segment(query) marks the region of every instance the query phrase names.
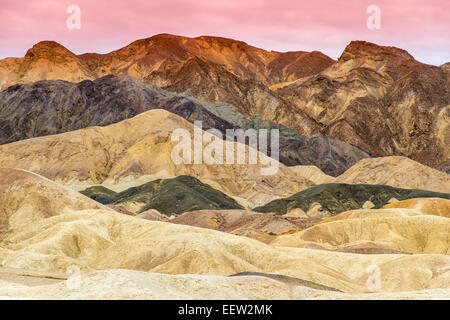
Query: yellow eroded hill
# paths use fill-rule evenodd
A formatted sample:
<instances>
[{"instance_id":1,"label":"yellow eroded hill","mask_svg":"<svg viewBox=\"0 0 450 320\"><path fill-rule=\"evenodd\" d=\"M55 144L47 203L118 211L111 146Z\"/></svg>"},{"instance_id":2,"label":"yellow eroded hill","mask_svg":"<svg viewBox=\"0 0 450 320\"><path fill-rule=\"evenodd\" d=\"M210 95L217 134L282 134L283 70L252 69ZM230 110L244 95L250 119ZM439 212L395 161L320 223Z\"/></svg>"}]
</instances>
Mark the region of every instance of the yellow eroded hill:
<instances>
[{"instance_id":1,"label":"yellow eroded hill","mask_svg":"<svg viewBox=\"0 0 450 320\"><path fill-rule=\"evenodd\" d=\"M30 172L24 170L0 168L0 237L5 236L5 232L17 229L24 224L28 224L72 210L97 209L109 210L97 202L86 197L77 192Z\"/></svg>"},{"instance_id":2,"label":"yellow eroded hill","mask_svg":"<svg viewBox=\"0 0 450 320\"><path fill-rule=\"evenodd\" d=\"M70 191L44 179L37 181L25 179L12 190L2 186L4 193L0 208L4 208L10 195L27 189L29 183L55 186L38 192L29 192L22 198L17 198L16 204L9 212L10 216L21 210L21 220L14 229L9 229L5 238L0 241L0 261L4 267L53 272L65 272L69 266L79 266L83 270L121 268L169 274L195 274L228 275L246 271L268 273L275 273L309 281L346 292L395 291L407 291L450 287L450 270L444 268L450 264L450 255L360 255L307 249L276 247L251 239L206 229L141 219L102 208L88 208L92 202L82 196L78 200L81 204L74 204L64 197L71 197ZM27 215L34 216L34 209L22 206L38 199L49 203L60 200L59 209L53 216L27 221ZM374 289L366 286L374 264L381 271L381 289ZM41 179L29 172L31 179Z\"/></svg>"},{"instance_id":3,"label":"yellow eroded hill","mask_svg":"<svg viewBox=\"0 0 450 320\"><path fill-rule=\"evenodd\" d=\"M439 198L428 198L424 199L420 198L414 198L388 204L382 207L388 209L394 208L398 208L413 209L425 214L437 215L445 217L450 218L450 200L443 199Z\"/></svg>"},{"instance_id":4,"label":"yellow eroded hill","mask_svg":"<svg viewBox=\"0 0 450 320\"><path fill-rule=\"evenodd\" d=\"M363 184L382 184L402 188L428 190L437 192L450 193L450 175L435 169L431 168L405 157L397 156L365 159L361 160L350 168L336 179L336 183Z\"/></svg>"},{"instance_id":5,"label":"yellow eroded hill","mask_svg":"<svg viewBox=\"0 0 450 320\"><path fill-rule=\"evenodd\" d=\"M449 299L450 289L427 289L418 291L371 293L345 293L332 290L312 288L293 278L273 278L262 275L254 275L231 277L204 275L169 275L127 270L114 269L81 274L79 286L75 286L69 282L62 281L49 285L29 286L25 284L2 281L0 279L0 299L5 298L9 299L13 298L52 299L168 299L199 299L206 300L210 299L253 300L280 299L284 300L295 299L413 299Z\"/></svg>"},{"instance_id":6,"label":"yellow eroded hill","mask_svg":"<svg viewBox=\"0 0 450 320\"><path fill-rule=\"evenodd\" d=\"M449 200L429 198L431 199L412 199L410 208L401 208L403 201L390 205L378 210L368 209L363 209L347 211L333 217L328 218L309 228L297 233L278 237L272 244L277 245L300 247L313 244L325 248L333 250L363 244L374 244L383 248L389 248L396 251L414 253L429 253L450 254L450 221L448 207ZM420 203L421 207L412 205L412 203ZM430 210L437 207L437 211Z\"/></svg>"},{"instance_id":7,"label":"yellow eroded hill","mask_svg":"<svg viewBox=\"0 0 450 320\"><path fill-rule=\"evenodd\" d=\"M316 184L320 184L331 183L335 182L336 178L328 175L326 174L319 168L315 166L311 165L301 165L297 166L294 166L289 168L297 174L310 180Z\"/></svg>"}]
</instances>

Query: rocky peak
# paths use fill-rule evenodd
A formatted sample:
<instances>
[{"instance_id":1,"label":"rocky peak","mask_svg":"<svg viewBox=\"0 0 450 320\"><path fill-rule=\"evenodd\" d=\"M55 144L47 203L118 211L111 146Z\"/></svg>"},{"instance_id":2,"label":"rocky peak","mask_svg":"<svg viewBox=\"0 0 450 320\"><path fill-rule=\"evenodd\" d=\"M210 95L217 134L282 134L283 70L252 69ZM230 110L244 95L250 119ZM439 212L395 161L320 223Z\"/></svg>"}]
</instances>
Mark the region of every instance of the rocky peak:
<instances>
[{"instance_id":1,"label":"rocky peak","mask_svg":"<svg viewBox=\"0 0 450 320\"><path fill-rule=\"evenodd\" d=\"M75 57L75 55L65 47L54 41L40 41L27 51L25 58L34 59L38 57L41 58L47 58L56 56L60 56Z\"/></svg>"},{"instance_id":2,"label":"rocky peak","mask_svg":"<svg viewBox=\"0 0 450 320\"><path fill-rule=\"evenodd\" d=\"M240 41L228 38L213 36L200 36L196 38L195 39L195 40L210 44L216 44L223 47L230 47L234 45L243 49L246 48L250 47L246 42L242 41Z\"/></svg>"},{"instance_id":3,"label":"rocky peak","mask_svg":"<svg viewBox=\"0 0 450 320\"><path fill-rule=\"evenodd\" d=\"M351 59L362 58L371 58L375 60L384 60L388 58L395 58L403 60L414 60L414 58L405 50L390 46L382 46L372 43L364 41L353 41L346 47L338 61L346 61Z\"/></svg>"}]
</instances>

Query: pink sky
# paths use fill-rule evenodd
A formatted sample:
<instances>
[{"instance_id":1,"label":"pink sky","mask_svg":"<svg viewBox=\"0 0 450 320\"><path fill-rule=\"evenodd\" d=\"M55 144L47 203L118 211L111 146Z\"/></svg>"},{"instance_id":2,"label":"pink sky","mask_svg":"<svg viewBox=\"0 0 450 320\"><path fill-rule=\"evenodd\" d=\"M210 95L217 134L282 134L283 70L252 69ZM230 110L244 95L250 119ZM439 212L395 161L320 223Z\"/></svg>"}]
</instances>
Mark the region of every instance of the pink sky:
<instances>
[{"instance_id":1,"label":"pink sky","mask_svg":"<svg viewBox=\"0 0 450 320\"><path fill-rule=\"evenodd\" d=\"M163 0L124 0L120 1L102 0L50 0L36 1L0 0L0 58L11 56L23 56L32 45L42 40L55 40L75 53L95 52L104 53L120 48L137 39L145 38L160 33L169 33L188 36L213 35L226 37L244 41L251 45L270 50L286 51L297 50L318 50L336 59L351 40L365 40L384 45L391 45L405 49L420 61L437 65L450 61L450 0L350 0L346 1L330 0ZM371 3L381 7L381 30L369 30L366 26L366 9ZM69 30L66 26L67 15L66 8L73 3L81 8L81 30Z\"/></svg>"}]
</instances>

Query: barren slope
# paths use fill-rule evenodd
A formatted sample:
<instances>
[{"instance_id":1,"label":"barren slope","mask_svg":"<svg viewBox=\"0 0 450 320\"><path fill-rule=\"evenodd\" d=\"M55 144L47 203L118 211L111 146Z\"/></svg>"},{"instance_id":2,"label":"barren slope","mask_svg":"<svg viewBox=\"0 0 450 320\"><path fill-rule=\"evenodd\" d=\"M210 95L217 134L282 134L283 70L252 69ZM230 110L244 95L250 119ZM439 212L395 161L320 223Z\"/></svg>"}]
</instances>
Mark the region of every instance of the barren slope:
<instances>
[{"instance_id":1,"label":"barren slope","mask_svg":"<svg viewBox=\"0 0 450 320\"><path fill-rule=\"evenodd\" d=\"M60 198L55 199L53 189L45 192L27 193L25 197L17 202L19 209L24 202L34 200L38 197L52 201L61 201L62 209L59 214L30 222L25 221L17 228L8 233L7 237L0 242L0 260L5 267L28 269L44 272L65 272L67 267L75 265L84 270L120 268L171 274L201 274L230 275L242 272L274 273L288 276L347 292L368 292L367 281L371 275L366 268L375 264L381 269L381 292L392 292L444 288L448 288L450 284L449 255L358 255L318 250L274 247L255 240L206 229L160 222L149 221L128 216L106 209L78 209L71 207L64 208L64 201ZM6 198L12 192L22 191L22 186L27 187L27 179L17 186L15 191L5 190ZM42 178L42 184L56 186L56 191L66 189ZM29 208L24 214L33 214L33 209ZM36 179L35 175L29 173L30 179ZM0 206L4 207L5 203L1 201ZM106 283L114 281L110 278Z\"/></svg>"},{"instance_id":2,"label":"barren slope","mask_svg":"<svg viewBox=\"0 0 450 320\"><path fill-rule=\"evenodd\" d=\"M277 245L295 246L302 247L309 244L315 244L328 249L337 249L367 243L375 244L381 247L388 248L402 252L417 253L429 253L450 254L450 212L443 213L439 210L430 210L430 208L441 208L447 211L450 200L438 199L414 199L413 202L419 202L424 205L420 208L408 209L397 207L376 210L372 209L364 209L348 211L327 219L301 232L278 237L272 244ZM425 208L423 213L421 208Z\"/></svg>"},{"instance_id":3,"label":"barren slope","mask_svg":"<svg viewBox=\"0 0 450 320\"><path fill-rule=\"evenodd\" d=\"M0 60L0 81L4 88L15 83L26 83L46 79L62 79L74 81L97 78L106 75L131 75L145 82L178 93L189 91L196 97L208 101L223 101L231 104L249 119L259 116L264 120L293 127L301 136L331 136L350 143L379 156L396 155L406 156L426 165L448 172L450 166L449 144L450 74L445 67L427 65L417 61L405 51L394 47L386 47L362 41L354 41L349 44L336 62L318 52L294 52L282 53L258 49L239 41L215 37L189 38L162 34L150 38L138 40L123 48L107 54L87 54L76 56L65 48L53 42L40 42L27 52L25 58L11 58Z\"/></svg>"},{"instance_id":4,"label":"barren slope","mask_svg":"<svg viewBox=\"0 0 450 320\"><path fill-rule=\"evenodd\" d=\"M121 191L159 178L170 178L181 175L190 175L229 195L245 199L244 203L261 204L277 197L285 196L313 185L311 181L297 175L287 167L279 163L279 170L273 175L262 176L261 168L269 167L274 160L258 152L258 163L253 165L241 164L226 165L208 164L176 164L172 161L171 154L174 147L179 142L170 140L174 129L187 129L193 140L193 125L176 115L163 110L151 110L135 117L106 127L93 127L57 135L34 138L0 146L0 167L22 168L35 172L55 181L72 186L78 190L82 190L94 184L101 184L115 191ZM237 143L224 142L225 149L232 147L237 151ZM262 166L261 159L269 164ZM250 150L245 146L246 154ZM212 138L209 133L204 134ZM204 141L204 147L208 144Z\"/></svg>"},{"instance_id":5,"label":"barren slope","mask_svg":"<svg viewBox=\"0 0 450 320\"><path fill-rule=\"evenodd\" d=\"M450 175L429 167L423 165L405 157L390 156L392 157L385 157L369 159L363 159L349 169L341 175L336 178L335 182L341 183L360 184L381 184L401 188L418 189L429 190L437 192L450 193Z\"/></svg>"},{"instance_id":6,"label":"barren slope","mask_svg":"<svg viewBox=\"0 0 450 320\"><path fill-rule=\"evenodd\" d=\"M32 287L5 282L0 282L0 298L64 299L158 299L171 300L182 299L186 300L195 299L261 300L280 299L284 300L297 299L346 299L378 299L420 299L449 299L449 289L432 289L404 292L363 293L351 294L321 289L316 289L300 284L296 285L295 278L290 283L274 278L257 275L250 275L235 277L187 275L168 275L126 270L108 270L82 274L79 288L70 290L65 282L51 285Z\"/></svg>"},{"instance_id":7,"label":"barren slope","mask_svg":"<svg viewBox=\"0 0 450 320\"><path fill-rule=\"evenodd\" d=\"M232 105L224 103L210 103L196 99L190 95L171 93L156 87L147 85L133 77L127 76L118 77L110 75L92 81L88 80L77 83L58 80L48 80L12 86L0 93L0 144L36 137L66 132L93 126L103 126L116 123L152 109L163 109L174 113L191 122L201 121L204 130L214 128L225 134L227 129L241 128L246 129L280 129L280 161L286 165L315 165L335 176L341 173L361 159L371 157L368 153L351 144L328 137L320 137L310 138L297 135L292 128L264 121L257 117L253 120L249 120Z\"/></svg>"},{"instance_id":8,"label":"barren slope","mask_svg":"<svg viewBox=\"0 0 450 320\"><path fill-rule=\"evenodd\" d=\"M238 210L199 210L185 213L171 220L171 223L194 226L211 229L238 235L246 236L267 243L272 241L274 236L301 230L305 229L320 221L319 219L304 217L282 217L269 214L263 214L250 211Z\"/></svg>"}]
</instances>

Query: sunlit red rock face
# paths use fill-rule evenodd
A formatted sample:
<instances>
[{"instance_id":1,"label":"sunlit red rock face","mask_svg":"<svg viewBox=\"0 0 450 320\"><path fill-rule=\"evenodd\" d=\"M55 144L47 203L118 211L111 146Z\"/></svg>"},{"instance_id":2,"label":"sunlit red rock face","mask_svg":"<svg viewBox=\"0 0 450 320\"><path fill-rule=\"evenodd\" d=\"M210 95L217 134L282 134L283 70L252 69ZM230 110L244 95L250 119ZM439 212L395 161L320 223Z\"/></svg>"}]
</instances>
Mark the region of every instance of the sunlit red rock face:
<instances>
[{"instance_id":1,"label":"sunlit red rock face","mask_svg":"<svg viewBox=\"0 0 450 320\"><path fill-rule=\"evenodd\" d=\"M25 83L45 79L62 79L74 81L99 77L110 74L130 74L163 87L174 85L181 81L173 77L189 70L199 72L197 76L207 71L225 71L238 78L242 81L252 81L261 82L266 85L271 85L281 82L292 81L302 77L311 75L319 72L332 64L334 60L319 52L306 52L302 51L282 53L273 51L270 52L250 46L243 42L234 40L216 37L207 37L189 38L165 34L161 34L146 39L138 40L123 48L107 54L101 54L89 53L77 56L56 42L50 41L42 41L33 46L22 59L12 58L1 60L0 65L5 73L13 68L16 74L2 74L2 84L3 88L13 83ZM211 74L209 81L216 80ZM74 71L69 76L68 71Z\"/></svg>"},{"instance_id":2,"label":"sunlit red rock face","mask_svg":"<svg viewBox=\"0 0 450 320\"><path fill-rule=\"evenodd\" d=\"M44 79L61 79L73 81L96 78L109 74L134 76L146 83L156 85L170 91L180 92L189 91L197 98L209 101L222 101L230 103L249 118L259 115L265 120L293 127L300 135L313 136L327 135L349 142L377 155L403 155L422 163L445 171L450 169L449 151L447 147L450 143L449 125L450 109L450 74L445 66L437 67L423 64L417 61L404 50L358 41L349 44L337 62L318 52L268 52L235 40L213 37L188 38L163 34L146 39L136 41L121 49L107 54L97 54L91 53L77 56L54 42L40 42L27 52L25 58L11 58L0 60L0 83L3 88L15 83L24 83Z\"/></svg>"},{"instance_id":3,"label":"sunlit red rock face","mask_svg":"<svg viewBox=\"0 0 450 320\"><path fill-rule=\"evenodd\" d=\"M430 166L447 170L450 166L448 145L450 144L449 124L450 110L450 74L442 68L423 64L415 60L406 51L391 47L383 47L360 41L356 41L349 44L337 62L321 73L305 80L300 80L286 87L276 90L278 94L322 125L320 131L324 135L329 135L354 144L378 155L403 155Z\"/></svg>"},{"instance_id":4,"label":"sunlit red rock face","mask_svg":"<svg viewBox=\"0 0 450 320\"><path fill-rule=\"evenodd\" d=\"M55 80L62 79L76 81L87 79L95 79L96 77L78 57L67 49L54 41L41 41L28 50L24 58L8 58L0 61L0 83L3 89L11 84L20 83L27 83L39 80Z\"/></svg>"},{"instance_id":5,"label":"sunlit red rock face","mask_svg":"<svg viewBox=\"0 0 450 320\"><path fill-rule=\"evenodd\" d=\"M43 41L34 46L23 59L14 58L0 60L0 83L3 88L16 83L26 83L46 79L60 79L74 81L97 78L109 74L134 76L145 82L176 92L191 91L195 97L211 101L222 101L231 103L247 116L252 117L259 114L265 119L281 122L287 118L286 111L293 109L268 88L280 82L292 81L296 79L314 74L331 65L335 61L318 52L292 52L286 53L270 52L250 46L242 42L224 38L210 37L189 38L163 34L142 40L138 40L123 48L107 54L85 54L77 56L55 42ZM316 127L315 123L309 120L307 115L300 112L297 117L299 123L304 123L303 130L308 135L312 135L311 129Z\"/></svg>"}]
</instances>

